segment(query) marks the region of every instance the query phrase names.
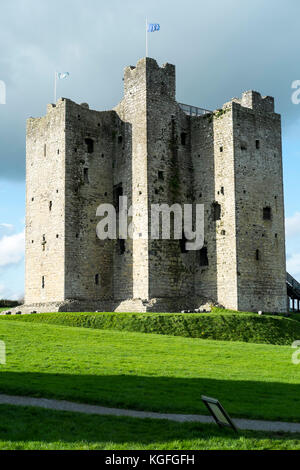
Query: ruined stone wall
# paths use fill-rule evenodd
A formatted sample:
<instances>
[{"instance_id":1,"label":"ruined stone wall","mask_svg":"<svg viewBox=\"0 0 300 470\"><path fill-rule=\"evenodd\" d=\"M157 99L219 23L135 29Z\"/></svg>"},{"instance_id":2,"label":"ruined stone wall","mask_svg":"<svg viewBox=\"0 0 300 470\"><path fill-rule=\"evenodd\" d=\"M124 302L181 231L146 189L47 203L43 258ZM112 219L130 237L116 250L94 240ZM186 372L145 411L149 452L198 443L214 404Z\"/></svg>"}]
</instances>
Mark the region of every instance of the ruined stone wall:
<instances>
[{"instance_id":1,"label":"ruined stone wall","mask_svg":"<svg viewBox=\"0 0 300 470\"><path fill-rule=\"evenodd\" d=\"M125 242L125 251L123 255L115 254L115 298L123 299L132 297L133 298L148 299L149 295L148 264L148 197L147 174L147 140L146 117L146 69L145 65L146 59L141 59L135 67L126 67L124 74L124 99L115 109L120 118L124 122L125 128L124 157L126 161L125 170L120 168L115 175L115 183L123 182L125 188L124 195L128 196L128 207L133 206L133 211L130 222L135 229L136 235L133 240L128 238Z\"/></svg>"},{"instance_id":2,"label":"ruined stone wall","mask_svg":"<svg viewBox=\"0 0 300 470\"><path fill-rule=\"evenodd\" d=\"M263 98L256 92L248 92L243 94L242 101L233 103L233 123L235 166L236 205L236 218L237 230L236 234L237 252L238 287L238 310L286 311L286 285L284 215L281 139L281 125L280 116L274 112L273 99L269 97ZM266 212L264 218L264 207Z\"/></svg>"},{"instance_id":3,"label":"ruined stone wall","mask_svg":"<svg viewBox=\"0 0 300 470\"><path fill-rule=\"evenodd\" d=\"M193 119L192 142L194 177L194 192L197 204L204 204L205 223L204 228L205 235L204 248L207 252L207 264L199 252L196 260L195 290L197 294L206 296L214 299L220 304L235 309L237 308L236 240L235 219L235 189L234 166L232 120L232 115L230 107L225 107L224 109Z\"/></svg>"},{"instance_id":4,"label":"ruined stone wall","mask_svg":"<svg viewBox=\"0 0 300 470\"><path fill-rule=\"evenodd\" d=\"M217 292L217 299L219 303L233 309L237 309L237 262L236 239L236 209L234 153L233 136L232 111L231 105L227 106L225 105L222 109L215 112L213 120L214 124L214 153L215 169L214 173L215 183L215 199L213 204L220 204L220 219L215 221L216 252Z\"/></svg>"},{"instance_id":5,"label":"ruined stone wall","mask_svg":"<svg viewBox=\"0 0 300 470\"><path fill-rule=\"evenodd\" d=\"M119 121L114 111L100 112L89 110L87 105L79 105L67 99L66 104L66 173L65 208L66 214L65 241L66 253L65 260L66 282L66 290L65 295L67 299L92 300L113 298L113 262L114 242L107 240L102 241L96 235L96 227L101 218L96 218L96 211L99 204L113 203L113 164L115 155L118 151L117 135L119 126Z\"/></svg>"},{"instance_id":6,"label":"ruined stone wall","mask_svg":"<svg viewBox=\"0 0 300 470\"><path fill-rule=\"evenodd\" d=\"M26 229L25 268L25 303L40 303L54 301L62 301L65 297L65 247L64 243L65 233L65 131L65 101L59 100L56 107L49 105L46 116L39 118L30 118L27 122L26 153Z\"/></svg>"},{"instance_id":7,"label":"ruined stone wall","mask_svg":"<svg viewBox=\"0 0 300 470\"><path fill-rule=\"evenodd\" d=\"M147 111L148 197L149 211L152 204L180 204L183 213L183 204L193 202L192 181L191 146L190 119L181 110L175 100L175 67L169 64L165 64L160 68L153 59L147 59ZM173 224L174 218L171 212L171 240L149 240L149 298L180 297L193 294L194 288L194 252L184 252L181 241L174 238ZM149 213L149 229L150 225L150 211Z\"/></svg>"},{"instance_id":8,"label":"ruined stone wall","mask_svg":"<svg viewBox=\"0 0 300 470\"><path fill-rule=\"evenodd\" d=\"M280 116L274 113L274 100L270 97L261 97L257 92L246 92L240 100L234 99L212 114L192 119L192 148L194 172L194 191L197 201L205 204L205 247L207 247L208 266L196 266L195 285L195 292L211 297L228 308L253 311L286 311L284 219ZM263 208L270 208L271 212L270 220L264 220ZM219 204L219 220L214 220L214 204Z\"/></svg>"},{"instance_id":9,"label":"ruined stone wall","mask_svg":"<svg viewBox=\"0 0 300 470\"><path fill-rule=\"evenodd\" d=\"M216 262L216 250L215 225L212 219L212 204L215 198L214 161L214 139L213 120L211 115L200 117L195 117L191 118L191 147L193 167L193 192L195 204L204 204L204 243L203 250L205 250L207 255L207 259L201 261L199 252L195 254L195 268L194 287L196 295L201 295L216 299L217 295Z\"/></svg>"},{"instance_id":10,"label":"ruined stone wall","mask_svg":"<svg viewBox=\"0 0 300 470\"><path fill-rule=\"evenodd\" d=\"M127 197L128 210L132 203L132 127L131 123L118 118L118 125L115 138L116 144L116 151L114 152L113 169L113 183L115 188L122 186L122 194ZM121 300L133 297L133 246L132 241L129 237L123 242L124 246L122 247L119 240L113 242L114 246L114 251L113 262L114 268L113 272L114 280L114 285L113 298ZM119 232L119 220L117 216L117 235Z\"/></svg>"}]
</instances>

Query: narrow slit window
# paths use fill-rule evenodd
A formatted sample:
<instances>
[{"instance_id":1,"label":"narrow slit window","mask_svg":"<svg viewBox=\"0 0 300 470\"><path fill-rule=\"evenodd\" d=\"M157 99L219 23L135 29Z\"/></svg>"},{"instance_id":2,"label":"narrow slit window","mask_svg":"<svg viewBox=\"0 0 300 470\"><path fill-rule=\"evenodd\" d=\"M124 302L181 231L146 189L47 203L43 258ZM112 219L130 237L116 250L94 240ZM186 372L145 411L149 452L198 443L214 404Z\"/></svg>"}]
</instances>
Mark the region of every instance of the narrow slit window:
<instances>
[{"instance_id":1,"label":"narrow slit window","mask_svg":"<svg viewBox=\"0 0 300 470\"><path fill-rule=\"evenodd\" d=\"M42 276L42 289L46 288L45 287L45 278L46 277Z\"/></svg>"},{"instance_id":2,"label":"narrow slit window","mask_svg":"<svg viewBox=\"0 0 300 470\"><path fill-rule=\"evenodd\" d=\"M263 219L266 220L271 220L271 207L264 207L263 210Z\"/></svg>"},{"instance_id":3,"label":"narrow slit window","mask_svg":"<svg viewBox=\"0 0 300 470\"><path fill-rule=\"evenodd\" d=\"M199 252L199 265L202 266L208 266L208 256L207 247L203 247Z\"/></svg>"},{"instance_id":4,"label":"narrow slit window","mask_svg":"<svg viewBox=\"0 0 300 470\"><path fill-rule=\"evenodd\" d=\"M123 188L122 183L118 183L120 184L114 186L113 191L113 196L114 206L117 212L119 212L120 208L120 197L124 196L123 195Z\"/></svg>"},{"instance_id":5,"label":"narrow slit window","mask_svg":"<svg viewBox=\"0 0 300 470\"><path fill-rule=\"evenodd\" d=\"M49 211L53 210L52 209L52 205L53 205L51 200L50 202L49 200Z\"/></svg>"},{"instance_id":6,"label":"narrow slit window","mask_svg":"<svg viewBox=\"0 0 300 470\"><path fill-rule=\"evenodd\" d=\"M88 168L84 168L84 181L85 183L89 183L89 177Z\"/></svg>"},{"instance_id":7,"label":"narrow slit window","mask_svg":"<svg viewBox=\"0 0 300 470\"><path fill-rule=\"evenodd\" d=\"M212 210L213 220L216 221L221 219L221 205L219 203L215 202L212 206Z\"/></svg>"},{"instance_id":8,"label":"narrow slit window","mask_svg":"<svg viewBox=\"0 0 300 470\"><path fill-rule=\"evenodd\" d=\"M224 152L223 151L223 146L221 146L220 149L220 153Z\"/></svg>"},{"instance_id":9,"label":"narrow slit window","mask_svg":"<svg viewBox=\"0 0 300 470\"><path fill-rule=\"evenodd\" d=\"M86 149L87 153L92 154L94 151L94 143L93 139L87 138L85 139Z\"/></svg>"},{"instance_id":10,"label":"narrow slit window","mask_svg":"<svg viewBox=\"0 0 300 470\"><path fill-rule=\"evenodd\" d=\"M45 251L46 245L46 240L45 235L43 235L42 246L42 250Z\"/></svg>"},{"instance_id":11,"label":"narrow slit window","mask_svg":"<svg viewBox=\"0 0 300 470\"><path fill-rule=\"evenodd\" d=\"M95 285L99 285L99 274L96 274L95 277Z\"/></svg>"},{"instance_id":12,"label":"narrow slit window","mask_svg":"<svg viewBox=\"0 0 300 470\"><path fill-rule=\"evenodd\" d=\"M118 142L120 145L123 141L123 139L122 135L119 135L118 138Z\"/></svg>"},{"instance_id":13,"label":"narrow slit window","mask_svg":"<svg viewBox=\"0 0 300 470\"><path fill-rule=\"evenodd\" d=\"M260 142L257 138L256 143L256 149L260 149Z\"/></svg>"},{"instance_id":14,"label":"narrow slit window","mask_svg":"<svg viewBox=\"0 0 300 470\"><path fill-rule=\"evenodd\" d=\"M123 239L118 239L118 250L120 255L123 255L125 252L125 240Z\"/></svg>"},{"instance_id":15,"label":"narrow slit window","mask_svg":"<svg viewBox=\"0 0 300 470\"><path fill-rule=\"evenodd\" d=\"M187 134L184 132L182 132L181 135L181 145L185 146L186 144L187 138Z\"/></svg>"},{"instance_id":16,"label":"narrow slit window","mask_svg":"<svg viewBox=\"0 0 300 470\"><path fill-rule=\"evenodd\" d=\"M256 262L257 261L261 260L260 259L260 251L258 248L255 253Z\"/></svg>"},{"instance_id":17,"label":"narrow slit window","mask_svg":"<svg viewBox=\"0 0 300 470\"><path fill-rule=\"evenodd\" d=\"M164 179L164 172L162 171L158 171L158 180L163 181Z\"/></svg>"}]
</instances>

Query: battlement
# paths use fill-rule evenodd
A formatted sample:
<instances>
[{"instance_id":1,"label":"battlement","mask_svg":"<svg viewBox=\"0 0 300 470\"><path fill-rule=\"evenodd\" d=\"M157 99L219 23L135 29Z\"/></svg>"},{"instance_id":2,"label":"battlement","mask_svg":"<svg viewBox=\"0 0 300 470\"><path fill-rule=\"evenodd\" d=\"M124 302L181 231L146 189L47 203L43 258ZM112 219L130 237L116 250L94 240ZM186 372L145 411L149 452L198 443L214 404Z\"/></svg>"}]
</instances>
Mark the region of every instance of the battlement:
<instances>
[{"instance_id":1,"label":"battlement","mask_svg":"<svg viewBox=\"0 0 300 470\"><path fill-rule=\"evenodd\" d=\"M157 94L161 94L169 97L175 100L175 66L171 64L167 63L164 64L160 67L155 59L146 57L139 60L135 66L129 66L124 69L124 96L129 96L137 91L137 88L147 88L148 93L154 92Z\"/></svg>"},{"instance_id":2,"label":"battlement","mask_svg":"<svg viewBox=\"0 0 300 470\"><path fill-rule=\"evenodd\" d=\"M47 106L47 114L55 110L60 108L65 107L66 101L71 101L65 98L61 97L61 99L60 97L56 103L49 103Z\"/></svg>"},{"instance_id":3,"label":"battlement","mask_svg":"<svg viewBox=\"0 0 300 470\"><path fill-rule=\"evenodd\" d=\"M274 98L270 96L263 96L258 92L250 90L243 93L241 98L234 98L229 102L222 107L230 105L232 102L240 104L243 107L251 109L257 111L267 113L275 113L274 106Z\"/></svg>"},{"instance_id":4,"label":"battlement","mask_svg":"<svg viewBox=\"0 0 300 470\"><path fill-rule=\"evenodd\" d=\"M241 105L244 107L252 108L251 109L265 112L272 113L274 112L274 98L270 96L263 96L258 92L250 90L243 93L241 101Z\"/></svg>"}]
</instances>

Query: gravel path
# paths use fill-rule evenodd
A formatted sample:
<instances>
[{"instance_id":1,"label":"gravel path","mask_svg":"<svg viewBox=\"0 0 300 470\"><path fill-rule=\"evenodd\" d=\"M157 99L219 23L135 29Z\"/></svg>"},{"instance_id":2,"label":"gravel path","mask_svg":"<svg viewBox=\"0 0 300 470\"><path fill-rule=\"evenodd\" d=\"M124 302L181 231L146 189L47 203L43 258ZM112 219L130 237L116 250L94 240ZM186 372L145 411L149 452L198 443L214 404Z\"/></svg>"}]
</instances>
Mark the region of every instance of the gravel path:
<instances>
[{"instance_id":1,"label":"gravel path","mask_svg":"<svg viewBox=\"0 0 300 470\"><path fill-rule=\"evenodd\" d=\"M50 399L15 396L0 394L0 404L7 404L12 405L37 407L62 411L68 411L89 414L103 415L124 416L138 418L165 419L178 422L190 422L211 423L215 421L209 416L185 414L176 414L138 411L104 407L95 405L79 404L63 400L58 400ZM300 423L293 423L274 421L268 421L241 419L235 419L233 420L237 428L244 430L250 430L280 432L300 433Z\"/></svg>"}]
</instances>

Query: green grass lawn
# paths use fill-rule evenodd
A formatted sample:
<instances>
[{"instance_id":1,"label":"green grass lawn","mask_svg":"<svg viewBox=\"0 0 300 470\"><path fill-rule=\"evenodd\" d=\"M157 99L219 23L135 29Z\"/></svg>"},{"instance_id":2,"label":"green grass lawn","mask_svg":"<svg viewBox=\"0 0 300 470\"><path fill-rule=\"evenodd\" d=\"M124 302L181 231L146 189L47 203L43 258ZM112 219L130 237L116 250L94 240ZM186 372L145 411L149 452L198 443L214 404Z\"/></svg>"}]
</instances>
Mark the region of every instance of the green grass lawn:
<instances>
[{"instance_id":1,"label":"green grass lawn","mask_svg":"<svg viewBox=\"0 0 300 470\"><path fill-rule=\"evenodd\" d=\"M59 326L2 319L0 323L0 339L6 342L7 354L7 365L0 365L0 392L4 393L48 397L133 409L189 413L206 413L200 398L202 394L218 398L232 416L243 417L300 421L300 367L291 363L292 348L287 346L218 341L138 333Z\"/></svg>"},{"instance_id":2,"label":"green grass lawn","mask_svg":"<svg viewBox=\"0 0 300 470\"><path fill-rule=\"evenodd\" d=\"M300 313L296 312L298 313L292 313L294 312L290 313L290 315L291 319L295 320L299 322L300 322Z\"/></svg>"},{"instance_id":3,"label":"green grass lawn","mask_svg":"<svg viewBox=\"0 0 300 470\"><path fill-rule=\"evenodd\" d=\"M0 405L0 450L51 450L55 449L88 450L136 450L141 449L158 450L162 449L167 450L243 449L241 450L291 449L300 450L300 435L253 432L240 432L236 434L229 430L223 430L214 425L204 425L196 423L187 423L181 424L163 420L137 419L121 417L88 415L76 413L62 412L35 408Z\"/></svg>"},{"instance_id":4,"label":"green grass lawn","mask_svg":"<svg viewBox=\"0 0 300 470\"><path fill-rule=\"evenodd\" d=\"M267 315L260 316L249 312L235 312L222 309L214 309L213 313L199 314L161 313L81 313L49 313L30 315L0 317L1 320L6 319L10 321L19 321L33 323L43 323L99 329L115 329L115 330L157 334L229 341L239 341L270 344L287 345L300 338L300 322L293 319Z\"/></svg>"}]
</instances>

